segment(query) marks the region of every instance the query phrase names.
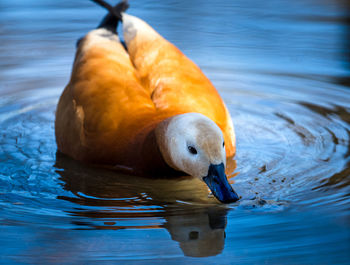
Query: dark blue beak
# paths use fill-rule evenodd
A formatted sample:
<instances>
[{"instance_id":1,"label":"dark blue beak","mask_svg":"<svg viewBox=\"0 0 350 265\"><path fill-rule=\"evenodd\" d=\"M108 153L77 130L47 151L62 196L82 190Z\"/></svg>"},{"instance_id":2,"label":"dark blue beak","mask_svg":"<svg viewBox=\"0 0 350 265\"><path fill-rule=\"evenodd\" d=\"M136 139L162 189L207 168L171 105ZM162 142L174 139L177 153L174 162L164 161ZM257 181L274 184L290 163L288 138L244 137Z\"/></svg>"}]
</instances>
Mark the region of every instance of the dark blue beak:
<instances>
[{"instance_id":1,"label":"dark blue beak","mask_svg":"<svg viewBox=\"0 0 350 265\"><path fill-rule=\"evenodd\" d=\"M225 172L225 167L223 163L216 165L211 164L208 171L208 175L207 176L203 178L204 182L206 183L213 194L220 202L227 203L235 202L235 201L239 200L237 193L236 193L228 182Z\"/></svg>"}]
</instances>

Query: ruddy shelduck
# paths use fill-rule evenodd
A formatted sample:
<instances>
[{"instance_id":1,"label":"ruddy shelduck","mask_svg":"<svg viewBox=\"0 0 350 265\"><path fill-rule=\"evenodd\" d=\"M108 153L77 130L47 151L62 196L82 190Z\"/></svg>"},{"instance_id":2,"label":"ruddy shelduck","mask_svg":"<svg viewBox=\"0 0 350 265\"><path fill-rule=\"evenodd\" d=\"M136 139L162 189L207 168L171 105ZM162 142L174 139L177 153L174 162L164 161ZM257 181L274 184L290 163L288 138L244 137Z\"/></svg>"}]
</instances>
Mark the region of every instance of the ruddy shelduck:
<instances>
[{"instance_id":1,"label":"ruddy shelduck","mask_svg":"<svg viewBox=\"0 0 350 265\"><path fill-rule=\"evenodd\" d=\"M108 7L110 12L103 20L97 29L91 31L79 41L70 81L60 98L56 113L55 127L58 150L78 160L99 165L109 166L134 174L145 176L177 176L190 175L204 181L217 199L225 203L237 201L238 197L228 182L225 172L226 160L235 154L235 136L232 122L227 108L213 85L197 66L172 44L159 35L153 28L141 19L124 13L128 6L126 0L113 7L100 0L93 0ZM116 32L117 24L123 22L123 32L125 43L121 42Z\"/></svg>"}]
</instances>

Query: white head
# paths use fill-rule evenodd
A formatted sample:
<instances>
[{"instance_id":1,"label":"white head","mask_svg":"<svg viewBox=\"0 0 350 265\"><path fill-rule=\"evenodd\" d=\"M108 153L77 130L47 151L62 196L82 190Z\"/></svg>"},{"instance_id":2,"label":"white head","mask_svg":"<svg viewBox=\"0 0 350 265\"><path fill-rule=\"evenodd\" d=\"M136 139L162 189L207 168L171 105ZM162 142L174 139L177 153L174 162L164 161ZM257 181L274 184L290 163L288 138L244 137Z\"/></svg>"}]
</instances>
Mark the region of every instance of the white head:
<instances>
[{"instance_id":1,"label":"white head","mask_svg":"<svg viewBox=\"0 0 350 265\"><path fill-rule=\"evenodd\" d=\"M179 171L181 171L205 181L214 194L220 201L227 202L231 202L238 199L232 197L232 188L228 183L225 175L226 159L225 146L223 134L219 127L210 118L198 113L185 113L187 114L178 115L170 118L161 123L156 129L156 137L159 148L166 163L171 167Z\"/></svg>"}]
</instances>

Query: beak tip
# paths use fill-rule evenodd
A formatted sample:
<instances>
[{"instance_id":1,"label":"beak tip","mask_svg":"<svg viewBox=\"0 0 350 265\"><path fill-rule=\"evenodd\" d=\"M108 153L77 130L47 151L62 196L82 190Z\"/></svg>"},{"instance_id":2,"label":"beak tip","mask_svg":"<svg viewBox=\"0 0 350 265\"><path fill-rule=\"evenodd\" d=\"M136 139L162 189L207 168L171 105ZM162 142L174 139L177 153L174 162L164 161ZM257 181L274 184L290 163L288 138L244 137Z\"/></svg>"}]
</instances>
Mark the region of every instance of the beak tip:
<instances>
[{"instance_id":1,"label":"beak tip","mask_svg":"<svg viewBox=\"0 0 350 265\"><path fill-rule=\"evenodd\" d=\"M239 197L236 192L232 189L232 190L228 196L224 198L221 199L220 197L220 199L218 198L222 203L233 203L239 200Z\"/></svg>"},{"instance_id":2,"label":"beak tip","mask_svg":"<svg viewBox=\"0 0 350 265\"><path fill-rule=\"evenodd\" d=\"M225 168L223 164L218 164L220 165L211 165L209 169L208 174L207 176L203 178L204 182L206 183L213 194L220 202L225 203L231 203L235 202L239 200L239 197L232 187L228 182L225 173Z\"/></svg>"}]
</instances>

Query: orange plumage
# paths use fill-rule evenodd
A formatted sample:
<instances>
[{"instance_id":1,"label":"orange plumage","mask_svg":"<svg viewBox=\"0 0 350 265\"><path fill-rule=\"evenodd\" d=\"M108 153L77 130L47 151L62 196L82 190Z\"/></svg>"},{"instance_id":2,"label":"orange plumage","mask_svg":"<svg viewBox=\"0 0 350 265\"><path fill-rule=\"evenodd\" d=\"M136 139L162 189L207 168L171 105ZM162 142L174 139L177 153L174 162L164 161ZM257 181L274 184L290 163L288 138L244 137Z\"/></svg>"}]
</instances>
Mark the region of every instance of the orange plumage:
<instances>
[{"instance_id":1,"label":"orange plumage","mask_svg":"<svg viewBox=\"0 0 350 265\"><path fill-rule=\"evenodd\" d=\"M127 51L119 40L118 36L103 28L92 31L86 35L79 45L76 55L70 82L66 87L59 101L56 116L56 137L58 149L62 152L78 160L99 164L118 166L122 168L127 168L136 173L142 173L143 165L147 164L147 168L155 172L159 168L166 168L162 159L159 155L152 134L156 126L165 119L180 114L192 112L200 113L208 117L216 123L223 132L227 157L232 157L235 152L235 138L231 118L223 101L213 85L197 66L172 44L167 41L143 21L131 16L123 15L124 33L127 46Z\"/></svg>"}]
</instances>

